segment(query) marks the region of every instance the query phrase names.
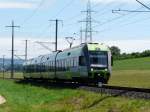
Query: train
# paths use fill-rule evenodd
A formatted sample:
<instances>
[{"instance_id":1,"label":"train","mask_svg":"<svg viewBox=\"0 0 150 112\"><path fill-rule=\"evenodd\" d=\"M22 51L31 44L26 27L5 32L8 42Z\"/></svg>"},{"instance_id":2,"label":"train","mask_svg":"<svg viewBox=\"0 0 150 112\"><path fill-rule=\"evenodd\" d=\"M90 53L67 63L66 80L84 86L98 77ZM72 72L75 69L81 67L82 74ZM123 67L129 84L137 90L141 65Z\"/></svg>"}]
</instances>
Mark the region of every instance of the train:
<instances>
[{"instance_id":1,"label":"train","mask_svg":"<svg viewBox=\"0 0 150 112\"><path fill-rule=\"evenodd\" d=\"M98 83L107 84L112 73L112 69L113 61L110 48L106 45L105 44L93 43L86 43L61 51L52 52L52 53L46 55L42 55L36 58L30 59L23 63L23 73L24 79L44 79L48 80L61 81L80 82L98 84Z\"/></svg>"}]
</instances>

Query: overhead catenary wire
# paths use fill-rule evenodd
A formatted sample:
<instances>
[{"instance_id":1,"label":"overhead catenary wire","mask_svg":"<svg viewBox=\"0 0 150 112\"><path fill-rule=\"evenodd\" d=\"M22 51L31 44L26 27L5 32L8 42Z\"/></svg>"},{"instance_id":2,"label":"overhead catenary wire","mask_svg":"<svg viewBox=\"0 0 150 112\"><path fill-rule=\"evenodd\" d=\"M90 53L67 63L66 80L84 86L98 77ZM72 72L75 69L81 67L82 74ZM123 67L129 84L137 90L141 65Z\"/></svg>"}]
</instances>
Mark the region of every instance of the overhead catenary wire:
<instances>
[{"instance_id":1,"label":"overhead catenary wire","mask_svg":"<svg viewBox=\"0 0 150 112\"><path fill-rule=\"evenodd\" d=\"M105 5L102 10L99 11L102 12L100 11L105 10L105 11L103 13L103 15L107 13L105 12L109 10L107 9L106 11L105 8L106 6L106 9L109 5L113 5L110 3L106 5ZM118 4L112 7L118 7L124 5L122 3L120 4L118 6ZM76 23L72 24L68 24L68 27L69 27L75 24ZM65 28L65 29L69 29L70 28ZM101 23L99 22L98 22L99 24ZM101 13L100 15L102 15ZM98 11L98 13L99 13L99 12Z\"/></svg>"},{"instance_id":2,"label":"overhead catenary wire","mask_svg":"<svg viewBox=\"0 0 150 112\"><path fill-rule=\"evenodd\" d=\"M127 14L121 15L120 16L109 19L102 23L94 26L95 27L99 27L103 25L107 24L120 19L126 16L131 15L133 14L128 12ZM142 7L135 9L137 10L142 9L140 8ZM112 12L113 14L113 9Z\"/></svg>"},{"instance_id":3,"label":"overhead catenary wire","mask_svg":"<svg viewBox=\"0 0 150 112\"><path fill-rule=\"evenodd\" d=\"M110 19L108 20L103 23L99 22L96 22L99 24L92 27L94 28L98 26L103 25L107 23L109 23L117 19L120 19L122 17L116 17L112 19ZM97 14L101 16L107 14L106 12L110 10L111 9L107 10L109 9L106 10L102 12L104 13ZM119 3L121 4L117 4L112 7L118 7L124 5L123 3ZM110 3L105 6L106 7L107 7L112 4ZM114 1L113 3L115 3ZM97 30L96 32L98 32ZM96 14L96 16L97 16L97 15Z\"/></svg>"},{"instance_id":4,"label":"overhead catenary wire","mask_svg":"<svg viewBox=\"0 0 150 112\"><path fill-rule=\"evenodd\" d=\"M113 30L117 30L119 28L121 28L126 27L126 26L135 24L141 22L145 21L150 19L150 17L146 18L145 18L141 20L134 21L129 23L123 24L116 26L118 27L117 29L112 28L107 28L99 31L100 33L109 32Z\"/></svg>"},{"instance_id":5,"label":"overhead catenary wire","mask_svg":"<svg viewBox=\"0 0 150 112\"><path fill-rule=\"evenodd\" d=\"M74 0L72 0L66 4L55 16L57 16L61 14L64 10L72 4ZM82 14L81 13L79 14L74 16L67 19L68 20L72 21L73 19L74 21L75 16L77 18L78 17ZM41 34L40 35L41 38L43 33L44 35L44 31L45 31L47 30L43 30ZM67 26L74 25L72 24L67 24ZM47 29L48 28L47 25L44 29ZM75 22L74 24L76 24ZM108 7L108 4L107 5ZM110 5L110 4L109 3L109 5ZM38 9L38 8L37 7L37 9Z\"/></svg>"},{"instance_id":6,"label":"overhead catenary wire","mask_svg":"<svg viewBox=\"0 0 150 112\"><path fill-rule=\"evenodd\" d=\"M112 14L113 13L126 12L130 14L132 14L132 12L136 14L133 15L137 14L136 15L140 14L140 12L145 13L149 13L150 12L150 8L146 5L138 0L135 0L142 5L143 6L145 6L143 7L148 9L148 11L143 10L139 10L143 8L142 6L141 8L134 10L124 10L120 9L116 10L112 10ZM135 17L135 16L134 15L134 17Z\"/></svg>"},{"instance_id":7,"label":"overhead catenary wire","mask_svg":"<svg viewBox=\"0 0 150 112\"><path fill-rule=\"evenodd\" d=\"M70 26L75 25L79 22L70 23L74 20L74 18L76 18L78 17L81 16L81 13L80 13L76 15L68 18L65 21L67 21L68 22L69 21L70 24L65 25L66 28L65 29L69 29ZM105 5L103 8L102 7L100 11L105 10L105 7L108 7L109 5L113 5L111 4L112 2L108 4ZM92 6L93 9L95 7L100 4L100 3L95 4L94 6ZM104 12L105 13L106 11ZM95 21L93 20L93 21ZM108 10L107 10L108 11ZM99 13L99 12L98 13ZM99 23L99 22L98 22ZM66 26L67 26L67 27Z\"/></svg>"},{"instance_id":8,"label":"overhead catenary wire","mask_svg":"<svg viewBox=\"0 0 150 112\"><path fill-rule=\"evenodd\" d=\"M129 12L133 12L131 11L125 11L129 13L128 14L125 14L121 16L110 19L101 24L94 26L95 27L101 26L112 22L120 19L128 15L133 15L131 16L135 15L136 15L140 14L138 12L150 12L150 11L139 11L137 10L142 8L139 8L133 11L137 13L132 14ZM118 25L120 26L123 27L121 26L126 26L131 24L138 23L138 21L133 21L135 22L126 23L128 24ZM114 30L114 28L106 28L108 29L104 29L99 32L104 32ZM145 18L144 21L150 19L150 18ZM136 16L134 16L134 17L135 17ZM141 21L142 21L142 20L141 19Z\"/></svg>"},{"instance_id":9,"label":"overhead catenary wire","mask_svg":"<svg viewBox=\"0 0 150 112\"><path fill-rule=\"evenodd\" d=\"M30 15L25 18L21 24L22 27L24 25L35 15L43 4L44 4L45 0L41 0L41 2L39 4Z\"/></svg>"},{"instance_id":10,"label":"overhead catenary wire","mask_svg":"<svg viewBox=\"0 0 150 112\"><path fill-rule=\"evenodd\" d=\"M150 7L149 7L143 3L138 0L136 0L136 1L149 10L150 10Z\"/></svg>"},{"instance_id":11,"label":"overhead catenary wire","mask_svg":"<svg viewBox=\"0 0 150 112\"><path fill-rule=\"evenodd\" d=\"M150 20L150 17L146 17L146 18L141 19L127 23L119 25L117 25L117 29L111 28L107 28L99 31L100 33L109 32L113 30L117 30L118 28L122 28L128 26L128 25L132 25L137 23L142 22L149 20Z\"/></svg>"},{"instance_id":12,"label":"overhead catenary wire","mask_svg":"<svg viewBox=\"0 0 150 112\"><path fill-rule=\"evenodd\" d=\"M77 15L70 17L66 19L65 20L65 21L69 21L69 23L70 23L75 20L75 18L79 17L80 15L81 17L81 13L78 13ZM102 13L105 14L107 13L105 12L107 11L109 11L104 9L107 9L106 8L110 5L113 5L111 4L116 2L110 2L111 3L107 4L102 8L101 9L101 10L96 12L96 14L101 13L99 12L103 12L101 11L105 10L105 11ZM94 8L102 3L100 2L91 7Z\"/></svg>"},{"instance_id":13,"label":"overhead catenary wire","mask_svg":"<svg viewBox=\"0 0 150 112\"><path fill-rule=\"evenodd\" d=\"M109 23L110 23L116 20L120 19L125 16L130 14L126 14L121 17L116 17L111 19L113 20L109 20L105 21L105 23L99 24L100 27L102 24L104 24L102 25ZM72 24L68 24L67 27L70 26L74 25ZM61 13L60 11L60 14L64 11L64 9ZM43 35L44 33L44 31L46 30L43 30ZM76 17L79 16L78 14ZM46 29L47 28L49 27L44 28ZM74 24L76 24L75 22ZM58 13L58 15L59 15L59 14ZM73 20L73 19L72 18L72 20ZM42 35L41 34L41 36L42 36ZM97 26L98 26L98 25L97 25Z\"/></svg>"},{"instance_id":14,"label":"overhead catenary wire","mask_svg":"<svg viewBox=\"0 0 150 112\"><path fill-rule=\"evenodd\" d=\"M139 8L135 10L121 10L120 8L119 10L112 10L112 12L114 13L114 11L116 11L116 12L121 12L122 11L122 12L127 12L128 14L126 14L122 16L132 15L132 16L135 15L135 14L138 15L139 13L138 12L150 12L150 11L142 11L142 10L138 10L142 8ZM120 27L124 27L124 26L130 25L130 24L135 24L135 23L138 23L140 20L137 21L137 20L136 21L130 22L129 23L121 24L121 25L119 25ZM101 24L101 26L118 19L120 19L121 16L120 17L116 17L116 18L111 19L103 23L103 24ZM146 6L145 4L143 5L141 1L140 4L142 4L142 6L146 7L148 9L150 7ZM144 21L150 19L149 17L148 18L145 18L140 21ZM132 14L131 12L136 12L133 15ZM105 29L101 31L108 31ZM139 2L138 0L135 0ZM94 27L97 27L98 25ZM110 30L110 29L107 29ZM147 7L148 7L148 8ZM135 16L134 17L135 17ZM122 23L122 22L121 22Z\"/></svg>"},{"instance_id":15,"label":"overhead catenary wire","mask_svg":"<svg viewBox=\"0 0 150 112\"><path fill-rule=\"evenodd\" d=\"M122 25L119 26L126 26L140 22L142 22L150 19L150 17L148 17L138 20L127 23L126 23ZM122 10L120 11L129 12L145 12L143 13L147 12L150 12L150 10L148 11L143 11L129 10ZM137 0L136 1L140 3L140 4L148 9L150 8L141 2ZM137 13L140 14L142 13ZM135 17L135 16L134 15L134 17Z\"/></svg>"},{"instance_id":16,"label":"overhead catenary wire","mask_svg":"<svg viewBox=\"0 0 150 112\"><path fill-rule=\"evenodd\" d=\"M132 25L137 23L142 22L149 20L150 20L150 17L146 17L146 18L141 19L127 23L121 25L119 25L124 27L125 26Z\"/></svg>"},{"instance_id":17,"label":"overhead catenary wire","mask_svg":"<svg viewBox=\"0 0 150 112\"><path fill-rule=\"evenodd\" d=\"M65 9L71 5L72 5L72 3L76 0L70 0L69 2L65 4L63 8L58 11L54 17L56 17L62 13Z\"/></svg>"},{"instance_id":18,"label":"overhead catenary wire","mask_svg":"<svg viewBox=\"0 0 150 112\"><path fill-rule=\"evenodd\" d=\"M66 5L65 3L65 6L62 8L61 8L55 16L52 16L55 17L59 15L68 7L72 4L74 0L69 1ZM40 34L41 35L37 35L37 36L42 37L43 36L45 31L48 31L49 25L45 27L44 28ZM51 18L52 18L52 17L51 17Z\"/></svg>"}]
</instances>

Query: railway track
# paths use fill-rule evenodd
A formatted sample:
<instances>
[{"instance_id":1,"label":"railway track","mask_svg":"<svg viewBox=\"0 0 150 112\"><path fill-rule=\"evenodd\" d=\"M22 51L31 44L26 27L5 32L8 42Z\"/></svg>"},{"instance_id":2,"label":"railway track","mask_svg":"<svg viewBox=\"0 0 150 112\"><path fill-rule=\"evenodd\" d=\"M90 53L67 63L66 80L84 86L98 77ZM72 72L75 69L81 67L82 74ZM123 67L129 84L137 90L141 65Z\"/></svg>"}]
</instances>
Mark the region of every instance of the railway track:
<instances>
[{"instance_id":1,"label":"railway track","mask_svg":"<svg viewBox=\"0 0 150 112\"><path fill-rule=\"evenodd\" d=\"M86 91L90 91L103 94L106 94L110 96L116 97L118 96L131 98L136 99L143 99L150 100L150 89L136 88L127 87L111 86L103 85L105 86L99 87L95 87L89 86L91 87L87 86L80 86L79 89L86 90Z\"/></svg>"},{"instance_id":2,"label":"railway track","mask_svg":"<svg viewBox=\"0 0 150 112\"><path fill-rule=\"evenodd\" d=\"M136 99L143 99L150 100L150 89L140 88L123 87L117 86L103 85L102 87L98 87L86 85L75 83L60 83L45 81L40 81L30 80L26 81L28 80L12 79L6 79L8 80L12 80L18 83L25 84L29 83L30 84L37 86L42 86L47 88L50 87L68 88L78 89L94 92L102 94L108 94L106 95L116 97L118 96L131 98Z\"/></svg>"}]
</instances>

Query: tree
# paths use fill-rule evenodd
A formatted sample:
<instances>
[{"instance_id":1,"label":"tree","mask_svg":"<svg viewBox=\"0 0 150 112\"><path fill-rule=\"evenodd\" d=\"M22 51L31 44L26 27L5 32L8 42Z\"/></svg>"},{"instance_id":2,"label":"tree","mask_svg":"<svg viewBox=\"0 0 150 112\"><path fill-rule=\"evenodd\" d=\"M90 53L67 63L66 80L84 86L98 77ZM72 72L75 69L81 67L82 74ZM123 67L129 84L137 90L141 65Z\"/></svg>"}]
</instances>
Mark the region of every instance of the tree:
<instances>
[{"instance_id":1,"label":"tree","mask_svg":"<svg viewBox=\"0 0 150 112\"><path fill-rule=\"evenodd\" d=\"M117 58L118 57L120 56L121 50L116 46L112 46L110 49L113 56Z\"/></svg>"},{"instance_id":2,"label":"tree","mask_svg":"<svg viewBox=\"0 0 150 112\"><path fill-rule=\"evenodd\" d=\"M146 57L150 56L150 50L146 50L142 52L141 55L142 57Z\"/></svg>"}]
</instances>

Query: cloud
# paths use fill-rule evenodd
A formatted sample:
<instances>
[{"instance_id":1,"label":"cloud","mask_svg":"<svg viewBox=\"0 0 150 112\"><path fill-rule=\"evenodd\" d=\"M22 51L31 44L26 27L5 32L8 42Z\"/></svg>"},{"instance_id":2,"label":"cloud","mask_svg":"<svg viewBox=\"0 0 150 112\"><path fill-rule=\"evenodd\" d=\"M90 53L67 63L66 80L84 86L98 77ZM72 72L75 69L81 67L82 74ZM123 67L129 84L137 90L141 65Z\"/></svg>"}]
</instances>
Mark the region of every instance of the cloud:
<instances>
[{"instance_id":1,"label":"cloud","mask_svg":"<svg viewBox=\"0 0 150 112\"><path fill-rule=\"evenodd\" d=\"M26 2L28 3L24 2L0 2L0 9L8 9L12 8L23 9L28 9L36 7L35 6L35 4L34 3Z\"/></svg>"},{"instance_id":2,"label":"cloud","mask_svg":"<svg viewBox=\"0 0 150 112\"><path fill-rule=\"evenodd\" d=\"M128 53L135 52L142 52L142 51L150 49L150 40L126 40L108 41L104 40L106 41L97 41L95 42L103 43L107 45L112 46L114 45L119 47L120 48L122 53L124 52ZM33 38L29 38L28 47L28 57L30 58L37 57L37 56L50 53L47 49L45 49L41 46L35 43L35 41L49 42L49 39L38 39L38 40ZM10 58L11 56L11 51L10 53L11 47L11 39L7 37L5 38L0 38L0 47L1 55L6 55L6 57ZM25 43L25 42L21 40L25 39L27 37L17 37L19 38L15 38L15 54L20 55L24 55ZM58 41L58 49L63 50L61 49L65 49L69 47L69 45L66 41L65 39L61 38ZM78 45L79 43L79 41L75 41L77 42L74 42L74 46ZM48 46L54 50L54 45L49 46L49 44L46 46ZM135 43L137 44L132 44ZM54 41L53 39L52 41ZM23 56L22 58L24 58Z\"/></svg>"},{"instance_id":3,"label":"cloud","mask_svg":"<svg viewBox=\"0 0 150 112\"><path fill-rule=\"evenodd\" d=\"M150 40L119 40L115 41L103 41L103 43L107 44L105 45L114 46L118 46L121 50L122 54L124 52L128 53L135 52L141 52L145 50L150 50Z\"/></svg>"},{"instance_id":4,"label":"cloud","mask_svg":"<svg viewBox=\"0 0 150 112\"><path fill-rule=\"evenodd\" d=\"M37 56L46 54L50 53L50 51L44 48L40 45L34 42L37 42L35 41L43 42L49 42L49 39L46 39L42 38L36 39L32 37L30 38L28 38L29 42L28 40L28 58L30 58L37 57ZM0 38L0 46L1 56L4 55L8 58L12 57L11 56L11 38L7 37L2 37L4 38ZM26 37L16 37L14 43L15 43L14 47L15 51L15 55L24 55L25 53L25 42L23 40L27 39ZM58 41L58 49L65 49L69 47L69 45L66 41L65 39L61 38ZM55 46L53 45L50 46L49 43L48 44L44 44L49 47L53 50L54 50ZM24 57L20 57L23 58L24 60ZM53 40L52 40L50 41L55 41Z\"/></svg>"}]
</instances>

